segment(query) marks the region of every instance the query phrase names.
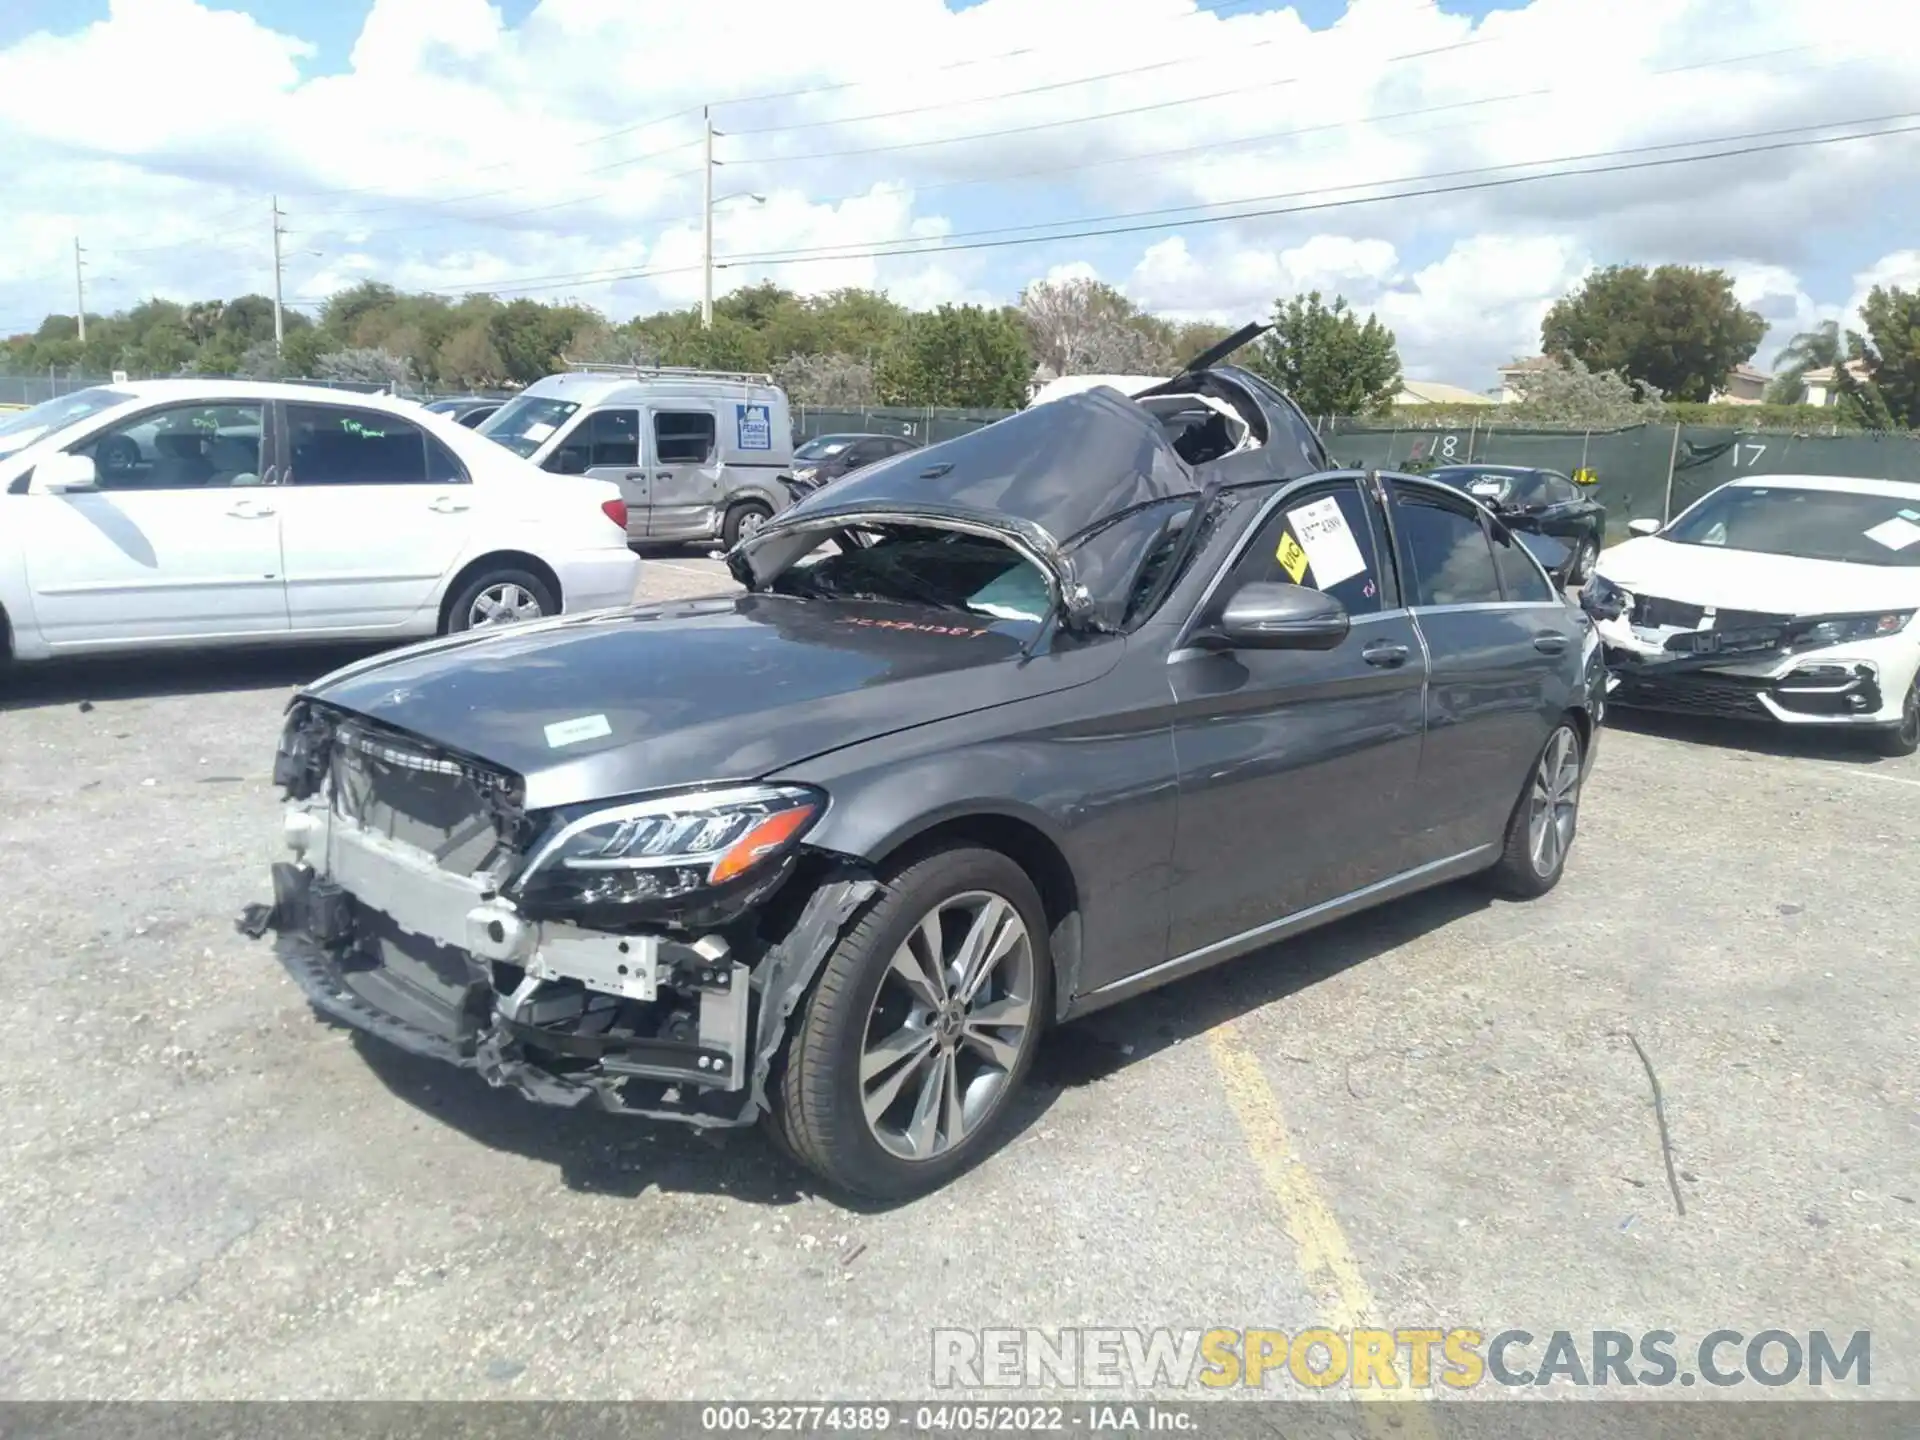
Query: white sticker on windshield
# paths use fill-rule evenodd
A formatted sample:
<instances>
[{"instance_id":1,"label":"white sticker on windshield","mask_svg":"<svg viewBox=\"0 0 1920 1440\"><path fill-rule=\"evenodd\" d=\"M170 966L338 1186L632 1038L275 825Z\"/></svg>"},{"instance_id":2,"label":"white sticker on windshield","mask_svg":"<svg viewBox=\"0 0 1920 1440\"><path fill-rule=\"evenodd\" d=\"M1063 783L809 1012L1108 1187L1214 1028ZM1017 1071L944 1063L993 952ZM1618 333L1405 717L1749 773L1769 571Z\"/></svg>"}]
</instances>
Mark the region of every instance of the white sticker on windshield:
<instances>
[{"instance_id":1,"label":"white sticker on windshield","mask_svg":"<svg viewBox=\"0 0 1920 1440\"><path fill-rule=\"evenodd\" d=\"M544 422L535 422L525 427L522 433L524 439L537 443L541 442L552 435L555 431L556 427L552 424Z\"/></svg>"},{"instance_id":2,"label":"white sticker on windshield","mask_svg":"<svg viewBox=\"0 0 1920 1440\"><path fill-rule=\"evenodd\" d=\"M1475 495L1498 495L1505 489L1505 482L1497 479L1481 479L1473 482L1469 487L1469 492Z\"/></svg>"},{"instance_id":3,"label":"white sticker on windshield","mask_svg":"<svg viewBox=\"0 0 1920 1440\"><path fill-rule=\"evenodd\" d=\"M1336 498L1328 496L1288 511L1288 520L1302 548L1306 551L1316 586L1323 589L1364 572L1367 566Z\"/></svg>"},{"instance_id":4,"label":"white sticker on windshield","mask_svg":"<svg viewBox=\"0 0 1920 1440\"><path fill-rule=\"evenodd\" d=\"M1865 537L1887 548L1900 551L1920 540L1920 526L1900 516L1896 516L1863 532Z\"/></svg>"},{"instance_id":5,"label":"white sticker on windshield","mask_svg":"<svg viewBox=\"0 0 1920 1440\"><path fill-rule=\"evenodd\" d=\"M598 714L545 725L544 729L549 748L557 748L611 735L611 726L605 714Z\"/></svg>"}]
</instances>

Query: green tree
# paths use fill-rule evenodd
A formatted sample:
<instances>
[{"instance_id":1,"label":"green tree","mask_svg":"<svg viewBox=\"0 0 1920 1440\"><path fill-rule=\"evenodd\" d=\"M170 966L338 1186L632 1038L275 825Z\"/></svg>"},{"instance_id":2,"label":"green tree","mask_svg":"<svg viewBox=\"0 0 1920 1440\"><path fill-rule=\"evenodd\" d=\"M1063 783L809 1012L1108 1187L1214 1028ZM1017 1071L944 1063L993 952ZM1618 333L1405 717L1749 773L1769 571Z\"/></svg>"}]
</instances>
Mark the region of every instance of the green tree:
<instances>
[{"instance_id":1,"label":"green tree","mask_svg":"<svg viewBox=\"0 0 1920 1440\"><path fill-rule=\"evenodd\" d=\"M461 387L490 387L499 385L506 376L505 363L492 342L487 325L484 321L474 321L453 332L441 342L435 353L434 370L437 380Z\"/></svg>"},{"instance_id":2,"label":"green tree","mask_svg":"<svg viewBox=\"0 0 1920 1440\"><path fill-rule=\"evenodd\" d=\"M1775 377L1769 388L1768 400L1772 403L1793 404L1804 402L1806 393L1805 375L1810 371L1838 367L1846 349L1838 321L1828 320L1811 331L1796 334L1774 357Z\"/></svg>"},{"instance_id":3,"label":"green tree","mask_svg":"<svg viewBox=\"0 0 1920 1440\"><path fill-rule=\"evenodd\" d=\"M1767 328L1764 318L1734 298L1731 278L1722 271L1666 264L1650 270L1644 266L1614 266L1596 273L1551 308L1542 325L1542 348L1549 356L1578 359L1593 371L1616 370L1630 379L1644 381L1676 401L1705 402L1720 388L1729 372L1752 356Z\"/></svg>"},{"instance_id":4,"label":"green tree","mask_svg":"<svg viewBox=\"0 0 1920 1440\"><path fill-rule=\"evenodd\" d=\"M1659 393L1640 381L1631 381L1617 372L1592 372L1576 358L1559 361L1551 369L1530 370L1516 380L1523 398L1510 409L1513 418L1524 421L1582 425L1592 427L1621 427L1658 421L1665 412Z\"/></svg>"},{"instance_id":5,"label":"green tree","mask_svg":"<svg viewBox=\"0 0 1920 1440\"><path fill-rule=\"evenodd\" d=\"M1240 363L1273 381L1310 415L1355 415L1385 413L1400 388L1401 370L1394 334L1370 314L1363 324L1340 295L1328 306L1316 291L1274 303L1273 328L1240 355Z\"/></svg>"},{"instance_id":6,"label":"green tree","mask_svg":"<svg viewBox=\"0 0 1920 1440\"><path fill-rule=\"evenodd\" d=\"M980 408L1017 408L1025 402L1033 364L1017 312L949 305L913 316L904 332L881 358L874 380L885 403Z\"/></svg>"},{"instance_id":7,"label":"green tree","mask_svg":"<svg viewBox=\"0 0 1920 1440\"><path fill-rule=\"evenodd\" d=\"M1855 421L1876 429L1920 429L1920 290L1875 286L1860 310L1866 333L1848 332L1847 363L1836 369L1841 405ZM1863 378L1852 373L1855 367L1865 372Z\"/></svg>"}]
</instances>

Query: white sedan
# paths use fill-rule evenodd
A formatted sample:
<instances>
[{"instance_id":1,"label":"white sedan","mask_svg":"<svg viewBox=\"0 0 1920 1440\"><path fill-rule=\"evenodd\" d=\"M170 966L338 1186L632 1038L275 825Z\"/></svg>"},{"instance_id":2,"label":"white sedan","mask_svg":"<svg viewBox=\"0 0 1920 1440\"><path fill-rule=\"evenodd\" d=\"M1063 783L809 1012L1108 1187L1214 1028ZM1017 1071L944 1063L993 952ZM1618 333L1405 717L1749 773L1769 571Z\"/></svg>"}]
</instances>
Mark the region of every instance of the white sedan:
<instances>
[{"instance_id":1,"label":"white sedan","mask_svg":"<svg viewBox=\"0 0 1920 1440\"><path fill-rule=\"evenodd\" d=\"M298 385L212 380L163 380L85 389L0 418L0 660L170 646L319 639L414 638L631 602L640 563L627 547L625 508L611 482L549 474L448 419L393 399Z\"/></svg>"},{"instance_id":2,"label":"white sedan","mask_svg":"<svg viewBox=\"0 0 1920 1440\"><path fill-rule=\"evenodd\" d=\"M1920 625L1920 484L1844 477L1771 476L1737 480L1709 493L1667 524L1634 521L1635 538L1602 553L1586 597L1596 611L1609 665L1612 704L1864 731L1885 755L1911 755L1920 745Z\"/></svg>"}]
</instances>

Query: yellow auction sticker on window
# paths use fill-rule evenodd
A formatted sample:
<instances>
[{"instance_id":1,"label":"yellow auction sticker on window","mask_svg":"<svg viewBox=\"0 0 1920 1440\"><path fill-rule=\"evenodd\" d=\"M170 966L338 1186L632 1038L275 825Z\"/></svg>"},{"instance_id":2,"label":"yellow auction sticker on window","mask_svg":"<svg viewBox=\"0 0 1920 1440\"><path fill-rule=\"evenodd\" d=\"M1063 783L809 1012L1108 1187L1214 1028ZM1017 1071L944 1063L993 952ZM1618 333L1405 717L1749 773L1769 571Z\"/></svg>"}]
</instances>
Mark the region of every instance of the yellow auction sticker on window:
<instances>
[{"instance_id":1,"label":"yellow auction sticker on window","mask_svg":"<svg viewBox=\"0 0 1920 1440\"><path fill-rule=\"evenodd\" d=\"M1305 576L1309 563L1307 553L1290 532L1284 532L1276 552L1276 558L1293 583L1300 584Z\"/></svg>"}]
</instances>

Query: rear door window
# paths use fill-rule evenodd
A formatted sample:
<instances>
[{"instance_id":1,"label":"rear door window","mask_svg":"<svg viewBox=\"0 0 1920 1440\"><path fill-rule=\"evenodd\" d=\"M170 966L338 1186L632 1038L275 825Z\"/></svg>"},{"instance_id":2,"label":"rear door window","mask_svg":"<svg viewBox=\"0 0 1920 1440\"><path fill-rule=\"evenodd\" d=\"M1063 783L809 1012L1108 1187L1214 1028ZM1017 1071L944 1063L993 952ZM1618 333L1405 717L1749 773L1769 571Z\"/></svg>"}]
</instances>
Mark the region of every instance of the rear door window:
<instances>
[{"instance_id":1,"label":"rear door window","mask_svg":"<svg viewBox=\"0 0 1920 1440\"><path fill-rule=\"evenodd\" d=\"M299 403L286 405L291 482L298 486L428 484L462 483L467 479L463 466L443 443L402 418L378 411Z\"/></svg>"},{"instance_id":2,"label":"rear door window","mask_svg":"<svg viewBox=\"0 0 1920 1440\"><path fill-rule=\"evenodd\" d=\"M1392 484L1394 514L1410 587L1410 603L1418 607L1499 602L1504 598L1491 547L1478 513L1466 505L1430 492L1396 484Z\"/></svg>"},{"instance_id":3,"label":"rear door window","mask_svg":"<svg viewBox=\"0 0 1920 1440\"><path fill-rule=\"evenodd\" d=\"M1505 599L1510 602L1528 602L1551 603L1555 598L1551 584L1524 546L1504 526L1494 525L1491 540L1496 570L1500 579Z\"/></svg>"},{"instance_id":4,"label":"rear door window","mask_svg":"<svg viewBox=\"0 0 1920 1440\"><path fill-rule=\"evenodd\" d=\"M659 464L705 464L713 458L716 432L715 417L709 412L656 411L653 418L656 457Z\"/></svg>"}]
</instances>

